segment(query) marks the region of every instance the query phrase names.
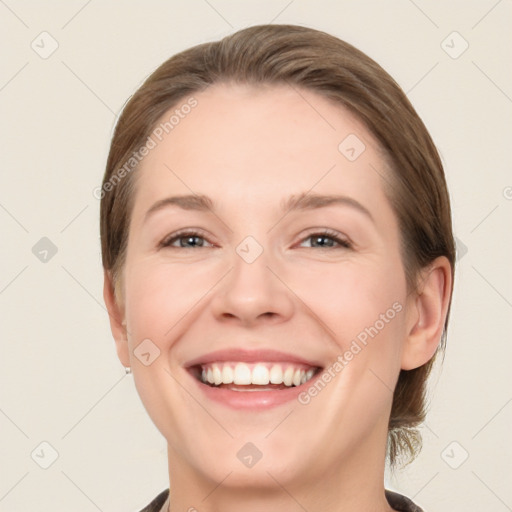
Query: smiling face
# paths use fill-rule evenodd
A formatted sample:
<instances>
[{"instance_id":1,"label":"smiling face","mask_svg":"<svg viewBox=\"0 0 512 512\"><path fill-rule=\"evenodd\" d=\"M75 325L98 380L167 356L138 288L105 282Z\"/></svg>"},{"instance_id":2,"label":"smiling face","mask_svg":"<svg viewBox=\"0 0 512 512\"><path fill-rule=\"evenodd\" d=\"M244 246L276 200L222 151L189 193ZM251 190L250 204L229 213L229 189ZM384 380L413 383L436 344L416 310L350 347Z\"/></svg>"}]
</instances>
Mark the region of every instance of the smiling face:
<instances>
[{"instance_id":1,"label":"smiling face","mask_svg":"<svg viewBox=\"0 0 512 512\"><path fill-rule=\"evenodd\" d=\"M151 418L168 441L171 475L219 482L231 474L223 486L276 487L276 480L288 488L323 479L326 472L349 479L358 472L380 475L384 459L388 422L394 388L402 362L404 341L413 321L400 251L400 234L396 218L383 187L385 164L373 138L358 120L344 109L311 92L282 87L216 85L194 96L199 104L144 159L138 172L123 275L123 300L118 313L126 325L127 341L117 332L118 355L125 366L132 366L136 387Z\"/></svg>"}]
</instances>

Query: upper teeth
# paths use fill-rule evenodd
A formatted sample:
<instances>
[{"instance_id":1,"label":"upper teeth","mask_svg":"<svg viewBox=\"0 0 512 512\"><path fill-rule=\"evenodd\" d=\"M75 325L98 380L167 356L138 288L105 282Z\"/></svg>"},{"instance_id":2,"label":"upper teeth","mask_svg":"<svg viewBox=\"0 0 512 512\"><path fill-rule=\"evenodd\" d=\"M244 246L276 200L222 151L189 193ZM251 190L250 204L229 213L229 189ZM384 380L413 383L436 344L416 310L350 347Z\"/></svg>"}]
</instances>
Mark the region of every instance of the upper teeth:
<instances>
[{"instance_id":1,"label":"upper teeth","mask_svg":"<svg viewBox=\"0 0 512 512\"><path fill-rule=\"evenodd\" d=\"M254 363L256 364L225 362L201 365L201 380L205 383L217 385L223 384L252 385L284 384L286 386L298 386L305 383L312 378L315 372L314 368L304 366L291 363Z\"/></svg>"}]
</instances>

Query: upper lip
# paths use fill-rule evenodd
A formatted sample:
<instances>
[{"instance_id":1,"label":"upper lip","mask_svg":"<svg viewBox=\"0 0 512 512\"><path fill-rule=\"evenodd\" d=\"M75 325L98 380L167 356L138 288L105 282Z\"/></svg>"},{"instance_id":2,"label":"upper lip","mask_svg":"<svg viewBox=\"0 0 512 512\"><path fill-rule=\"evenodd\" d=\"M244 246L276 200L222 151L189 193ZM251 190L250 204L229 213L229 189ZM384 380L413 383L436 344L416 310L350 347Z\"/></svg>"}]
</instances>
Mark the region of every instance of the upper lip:
<instances>
[{"instance_id":1,"label":"upper lip","mask_svg":"<svg viewBox=\"0 0 512 512\"><path fill-rule=\"evenodd\" d=\"M313 367L321 367L318 361L311 360L289 353L278 351L271 349L263 349L247 350L239 348L231 348L210 352L189 361L184 365L188 368L199 365L217 362L269 362L284 363L286 362L307 365Z\"/></svg>"}]
</instances>

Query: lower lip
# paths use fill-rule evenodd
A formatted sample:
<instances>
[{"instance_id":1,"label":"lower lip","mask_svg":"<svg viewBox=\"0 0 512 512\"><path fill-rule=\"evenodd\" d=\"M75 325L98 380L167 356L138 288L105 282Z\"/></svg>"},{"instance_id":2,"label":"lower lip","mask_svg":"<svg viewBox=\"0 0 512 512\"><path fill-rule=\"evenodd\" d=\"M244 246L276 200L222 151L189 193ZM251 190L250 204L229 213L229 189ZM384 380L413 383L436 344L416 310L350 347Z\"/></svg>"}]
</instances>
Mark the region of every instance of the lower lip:
<instances>
[{"instance_id":1,"label":"lower lip","mask_svg":"<svg viewBox=\"0 0 512 512\"><path fill-rule=\"evenodd\" d=\"M279 390L259 391L236 391L225 388L220 388L207 385L199 381L193 376L191 376L199 388L206 396L209 399L235 409L256 410L269 409L297 399L298 395L310 386L314 381L317 376L317 375L302 385Z\"/></svg>"}]
</instances>

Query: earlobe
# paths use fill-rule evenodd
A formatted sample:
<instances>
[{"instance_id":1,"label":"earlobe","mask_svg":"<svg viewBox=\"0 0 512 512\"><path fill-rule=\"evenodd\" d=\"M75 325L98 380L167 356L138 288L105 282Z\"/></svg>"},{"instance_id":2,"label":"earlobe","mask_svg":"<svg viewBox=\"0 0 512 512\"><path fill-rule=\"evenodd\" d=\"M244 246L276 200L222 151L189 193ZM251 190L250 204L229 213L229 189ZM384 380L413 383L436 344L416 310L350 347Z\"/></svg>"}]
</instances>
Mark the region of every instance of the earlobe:
<instances>
[{"instance_id":1,"label":"earlobe","mask_svg":"<svg viewBox=\"0 0 512 512\"><path fill-rule=\"evenodd\" d=\"M126 324L123 305L119 305L115 295L112 277L109 271L105 270L104 273L104 280L103 295L109 316L111 331L116 344L116 350L120 361L126 368L131 366L129 355Z\"/></svg>"},{"instance_id":2,"label":"earlobe","mask_svg":"<svg viewBox=\"0 0 512 512\"><path fill-rule=\"evenodd\" d=\"M433 357L440 342L450 302L452 287L452 274L450 262L444 255L436 259L421 273L419 290L411 300L409 307L407 333L402 353L401 369L410 370L419 367L426 363Z\"/></svg>"}]
</instances>

